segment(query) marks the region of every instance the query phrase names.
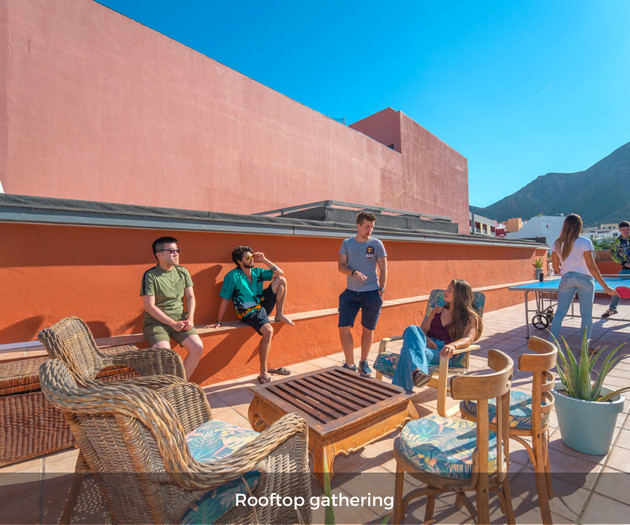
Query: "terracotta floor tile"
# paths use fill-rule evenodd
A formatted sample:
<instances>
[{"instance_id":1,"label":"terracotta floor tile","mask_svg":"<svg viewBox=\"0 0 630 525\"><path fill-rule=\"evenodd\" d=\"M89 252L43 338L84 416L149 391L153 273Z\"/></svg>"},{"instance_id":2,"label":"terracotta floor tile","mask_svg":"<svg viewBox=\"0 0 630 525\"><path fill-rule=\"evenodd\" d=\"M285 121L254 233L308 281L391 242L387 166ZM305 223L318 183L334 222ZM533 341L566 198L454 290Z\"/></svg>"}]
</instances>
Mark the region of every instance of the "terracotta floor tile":
<instances>
[{"instance_id":1,"label":"terracotta floor tile","mask_svg":"<svg viewBox=\"0 0 630 525\"><path fill-rule=\"evenodd\" d=\"M630 505L608 498L595 492L587 503L586 509L581 519L581 523L586 524L621 524L628 523L628 518L630 515Z\"/></svg>"},{"instance_id":2,"label":"terracotta floor tile","mask_svg":"<svg viewBox=\"0 0 630 525\"><path fill-rule=\"evenodd\" d=\"M606 466L610 467L617 470L624 472L630 472L630 449L617 446L612 448L608 455L608 460Z\"/></svg>"}]
</instances>

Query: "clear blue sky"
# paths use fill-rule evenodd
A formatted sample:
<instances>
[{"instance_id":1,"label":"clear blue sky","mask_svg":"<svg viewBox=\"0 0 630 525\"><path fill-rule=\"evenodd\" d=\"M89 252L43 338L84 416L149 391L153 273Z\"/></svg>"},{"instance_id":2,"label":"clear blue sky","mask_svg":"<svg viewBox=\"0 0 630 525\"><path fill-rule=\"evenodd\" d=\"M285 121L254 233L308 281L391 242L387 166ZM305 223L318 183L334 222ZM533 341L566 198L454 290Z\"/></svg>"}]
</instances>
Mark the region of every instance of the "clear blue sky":
<instances>
[{"instance_id":1,"label":"clear blue sky","mask_svg":"<svg viewBox=\"0 0 630 525\"><path fill-rule=\"evenodd\" d=\"M352 123L389 106L404 113L468 158L470 205L486 206L514 192L538 176L550 172L582 171L630 140L630 0L509 0L491 1L407 0L395 1L291 0L270 2L197 0L98 0L105 5L192 48L323 114Z\"/></svg>"}]
</instances>

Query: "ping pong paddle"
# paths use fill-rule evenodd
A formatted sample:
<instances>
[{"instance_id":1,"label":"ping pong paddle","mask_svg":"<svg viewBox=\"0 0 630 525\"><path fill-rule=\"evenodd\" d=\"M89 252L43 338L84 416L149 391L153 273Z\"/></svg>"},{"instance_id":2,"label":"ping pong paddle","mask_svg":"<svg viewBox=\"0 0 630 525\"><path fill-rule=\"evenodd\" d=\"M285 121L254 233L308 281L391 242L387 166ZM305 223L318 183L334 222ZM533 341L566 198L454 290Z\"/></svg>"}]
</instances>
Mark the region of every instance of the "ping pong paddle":
<instances>
[{"instance_id":1,"label":"ping pong paddle","mask_svg":"<svg viewBox=\"0 0 630 525\"><path fill-rule=\"evenodd\" d=\"M630 287L624 286L618 286L614 289L618 294L620 298L625 299L629 299L630 297Z\"/></svg>"}]
</instances>

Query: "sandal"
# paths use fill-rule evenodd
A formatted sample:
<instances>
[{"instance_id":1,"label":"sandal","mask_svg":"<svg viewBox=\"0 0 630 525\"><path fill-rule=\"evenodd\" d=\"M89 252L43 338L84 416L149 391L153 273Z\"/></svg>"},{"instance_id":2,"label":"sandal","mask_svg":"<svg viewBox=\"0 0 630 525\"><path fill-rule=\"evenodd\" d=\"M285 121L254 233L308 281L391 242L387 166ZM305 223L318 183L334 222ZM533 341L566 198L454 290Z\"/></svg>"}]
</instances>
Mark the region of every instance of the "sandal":
<instances>
[{"instance_id":1,"label":"sandal","mask_svg":"<svg viewBox=\"0 0 630 525\"><path fill-rule=\"evenodd\" d=\"M421 387L425 385L430 380L431 376L425 373L418 369L414 369L412 373L412 378L413 382L416 387Z\"/></svg>"},{"instance_id":2,"label":"sandal","mask_svg":"<svg viewBox=\"0 0 630 525\"><path fill-rule=\"evenodd\" d=\"M259 375L257 379L260 384L266 384L272 381L271 380L269 377L260 376Z\"/></svg>"},{"instance_id":3,"label":"sandal","mask_svg":"<svg viewBox=\"0 0 630 525\"><path fill-rule=\"evenodd\" d=\"M272 374L276 374L286 376L290 375L291 373L287 368L281 367L282 368L268 369L268 372Z\"/></svg>"}]
</instances>

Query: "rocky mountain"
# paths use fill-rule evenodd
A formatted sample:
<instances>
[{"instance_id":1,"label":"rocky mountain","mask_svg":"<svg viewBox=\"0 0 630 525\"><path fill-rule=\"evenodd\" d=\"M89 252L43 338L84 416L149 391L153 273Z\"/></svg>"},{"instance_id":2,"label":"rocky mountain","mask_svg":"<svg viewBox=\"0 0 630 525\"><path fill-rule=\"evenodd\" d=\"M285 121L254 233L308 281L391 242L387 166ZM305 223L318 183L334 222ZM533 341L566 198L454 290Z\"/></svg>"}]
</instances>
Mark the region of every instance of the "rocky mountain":
<instances>
[{"instance_id":1,"label":"rocky mountain","mask_svg":"<svg viewBox=\"0 0 630 525\"><path fill-rule=\"evenodd\" d=\"M583 219L586 226L594 226L603 223L616 223L623 219L630 220L630 141L586 170L574 173L550 173L540 176L516 192L484 208L470 206L473 212L492 219L503 221L513 217L519 217L526 220L538 214L551 215L578 213Z\"/></svg>"}]
</instances>

